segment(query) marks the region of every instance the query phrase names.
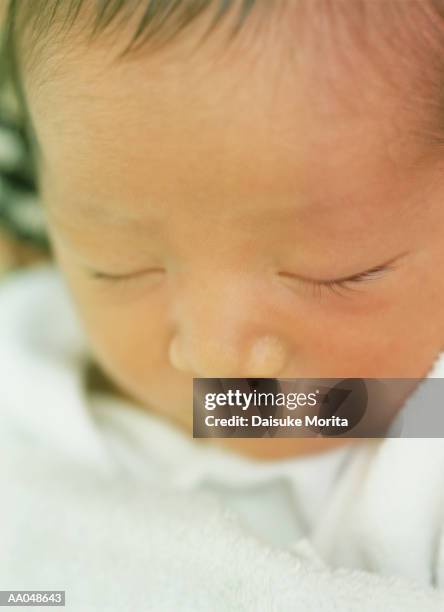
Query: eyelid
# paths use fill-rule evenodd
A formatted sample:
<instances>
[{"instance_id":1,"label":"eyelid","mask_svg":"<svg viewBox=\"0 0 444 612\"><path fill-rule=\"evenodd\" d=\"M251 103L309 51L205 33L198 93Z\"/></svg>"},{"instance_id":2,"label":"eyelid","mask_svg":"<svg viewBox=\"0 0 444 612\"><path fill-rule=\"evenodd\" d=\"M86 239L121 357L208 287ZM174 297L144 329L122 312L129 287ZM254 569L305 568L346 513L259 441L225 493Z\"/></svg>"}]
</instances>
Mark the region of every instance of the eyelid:
<instances>
[{"instance_id":1,"label":"eyelid","mask_svg":"<svg viewBox=\"0 0 444 612\"><path fill-rule=\"evenodd\" d=\"M123 282L129 280L135 279L148 274L155 273L164 272L164 268L148 268L139 270L132 272L117 274L108 273L94 270L89 270L90 275L95 279L100 280L111 282Z\"/></svg>"},{"instance_id":2,"label":"eyelid","mask_svg":"<svg viewBox=\"0 0 444 612\"><path fill-rule=\"evenodd\" d=\"M383 263L361 272L343 277L331 279L315 279L288 272L280 272L279 275L285 277L291 278L314 285L329 287L331 288L340 286L345 287L347 283L357 283L372 279L381 273L391 270L395 267L394 264L409 253L405 252Z\"/></svg>"}]
</instances>

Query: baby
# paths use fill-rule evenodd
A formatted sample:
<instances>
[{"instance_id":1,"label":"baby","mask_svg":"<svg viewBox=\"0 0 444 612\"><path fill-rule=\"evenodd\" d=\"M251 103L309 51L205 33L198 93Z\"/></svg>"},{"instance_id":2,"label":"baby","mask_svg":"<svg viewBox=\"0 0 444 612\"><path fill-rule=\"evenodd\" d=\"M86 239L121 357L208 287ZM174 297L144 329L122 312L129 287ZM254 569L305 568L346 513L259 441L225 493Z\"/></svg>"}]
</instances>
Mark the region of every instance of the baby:
<instances>
[{"instance_id":1,"label":"baby","mask_svg":"<svg viewBox=\"0 0 444 612\"><path fill-rule=\"evenodd\" d=\"M35 173L53 252L88 337L93 356L121 395L187 432L192 432L192 390L194 377L252 377L275 378L360 377L424 378L444 345L444 205L443 161L444 5L440 0L261 0L110 1L3 1L6 49L32 146ZM264 459L289 459L346 444L344 440L300 439L225 439L218 441L241 455ZM385 609L407 610L412 594L380 600ZM362 601L349 609L362 610L378 587L370 586ZM357 553L336 564L362 568ZM419 578L392 565L386 573ZM348 609L339 596L330 609ZM365 569L385 573L377 563ZM436 604L424 595L424 609ZM437 577L423 582L438 587Z\"/></svg>"}]
</instances>

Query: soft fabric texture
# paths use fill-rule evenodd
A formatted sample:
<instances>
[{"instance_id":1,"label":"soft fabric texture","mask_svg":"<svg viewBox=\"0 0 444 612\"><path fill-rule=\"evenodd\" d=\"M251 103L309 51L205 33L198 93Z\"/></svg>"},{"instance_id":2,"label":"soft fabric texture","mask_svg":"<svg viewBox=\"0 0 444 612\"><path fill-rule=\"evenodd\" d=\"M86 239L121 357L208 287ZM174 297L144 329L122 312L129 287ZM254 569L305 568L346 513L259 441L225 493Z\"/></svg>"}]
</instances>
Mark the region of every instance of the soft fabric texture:
<instances>
[{"instance_id":1,"label":"soft fabric texture","mask_svg":"<svg viewBox=\"0 0 444 612\"><path fill-rule=\"evenodd\" d=\"M444 610L444 445L441 439L390 439L360 444L309 458L265 462L247 459L193 439L152 414L110 395L87 392L84 378L88 347L60 276L51 266L15 274L0 287L0 589L66 589L66 610L74 612L117 612L346 611L423 612ZM444 358L440 357L429 376L444 377Z\"/></svg>"}]
</instances>

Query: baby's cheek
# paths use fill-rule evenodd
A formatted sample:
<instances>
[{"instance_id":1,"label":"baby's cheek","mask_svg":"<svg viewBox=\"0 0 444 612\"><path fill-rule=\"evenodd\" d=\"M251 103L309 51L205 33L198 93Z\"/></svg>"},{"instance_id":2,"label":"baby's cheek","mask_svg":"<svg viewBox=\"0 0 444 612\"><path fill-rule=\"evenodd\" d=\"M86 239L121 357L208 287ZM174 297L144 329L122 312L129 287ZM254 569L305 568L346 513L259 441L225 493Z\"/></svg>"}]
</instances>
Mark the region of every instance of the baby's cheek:
<instances>
[{"instance_id":1,"label":"baby's cheek","mask_svg":"<svg viewBox=\"0 0 444 612\"><path fill-rule=\"evenodd\" d=\"M149 303L142 308L129 305L116 308L111 305L105 306L92 295L91 298L80 302L80 311L93 347L103 363L105 363L118 374L136 379L146 379L151 373L164 365L165 357L165 344L167 340L167 332L164 321L164 315L160 310Z\"/></svg>"},{"instance_id":2,"label":"baby's cheek","mask_svg":"<svg viewBox=\"0 0 444 612\"><path fill-rule=\"evenodd\" d=\"M165 348L168 342L168 335L163 313L146 306L141 313L138 309L122 309L118 312L101 315L102 310L89 302L82 304L81 313L90 339L92 352L98 362L109 377L124 392L132 397L139 403L155 411L172 418L188 427L191 422L192 392L192 378L173 371L169 365Z\"/></svg>"},{"instance_id":3,"label":"baby's cheek","mask_svg":"<svg viewBox=\"0 0 444 612\"><path fill-rule=\"evenodd\" d=\"M101 281L89 278L73 264L65 258L59 261L76 309L87 334L92 352L100 363L117 382L139 387L155 376L159 376L159 370L165 367L165 345L168 340L168 330L165 318L165 305L158 295L152 295L136 301L123 299L124 291L116 291L110 287L104 288Z\"/></svg>"},{"instance_id":4,"label":"baby's cheek","mask_svg":"<svg viewBox=\"0 0 444 612\"><path fill-rule=\"evenodd\" d=\"M291 364L283 376L308 378L315 377L350 377L365 378L406 377L419 378L425 375L439 352L444 348L444 304L434 299L425 286L422 291L401 288L381 307L376 308L366 307L365 295L361 297L363 307L351 309L345 300L341 308L337 303L333 309L327 302L317 304L307 311L299 310L297 316L293 314L287 328L289 344L294 347Z\"/></svg>"}]
</instances>

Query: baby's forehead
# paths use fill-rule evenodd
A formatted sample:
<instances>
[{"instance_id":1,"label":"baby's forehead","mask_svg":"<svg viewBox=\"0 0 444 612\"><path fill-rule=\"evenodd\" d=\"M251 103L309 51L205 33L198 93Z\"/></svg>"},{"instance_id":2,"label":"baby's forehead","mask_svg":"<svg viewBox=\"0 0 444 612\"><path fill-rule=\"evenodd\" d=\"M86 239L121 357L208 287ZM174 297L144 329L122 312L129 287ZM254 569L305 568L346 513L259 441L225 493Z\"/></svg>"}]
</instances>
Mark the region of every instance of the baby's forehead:
<instances>
[{"instance_id":1,"label":"baby's forehead","mask_svg":"<svg viewBox=\"0 0 444 612\"><path fill-rule=\"evenodd\" d=\"M259 234L276 243L286 231L286 244L305 243L307 258L314 258L309 243L315 239L332 250L349 249L352 235L356 252L371 251L388 232L402 212L403 220L418 194L419 173L407 170L419 153L408 139L411 118L400 112L403 96L386 94L380 72L348 73L348 58L342 58L340 78L324 87L317 64L328 52L292 57L288 50L293 41L282 41L270 27L268 43L239 53L243 39L221 54L221 41L204 43L196 52L180 53L192 38L190 30L182 43L171 43L163 53L150 54L150 47L126 59L109 60L114 40L98 37L92 45L78 43L73 52L63 52L64 44L73 46L74 38L60 41L57 55L42 61L54 62L38 86L30 89L30 104L49 173L44 181L45 196L64 223L77 227L85 240L90 227L103 231L105 214L119 220L116 227L127 227L131 241L140 226L140 242L146 241L148 217L155 210L165 220L190 233L186 248L199 249L198 234L190 232L193 227L240 237L239 241ZM297 216L298 235L289 220ZM87 223L94 208L96 223ZM265 39L253 28L256 41ZM363 225L368 228L363 247Z\"/></svg>"},{"instance_id":2,"label":"baby's forehead","mask_svg":"<svg viewBox=\"0 0 444 612\"><path fill-rule=\"evenodd\" d=\"M165 122L169 114L178 122L215 112L220 125L236 123L236 115L243 112L264 121L261 107L268 103L267 129L275 131L272 144L292 150L291 139L298 139L298 128L305 122L305 132L316 122L327 135L352 132L357 119L370 129L401 134L405 143L409 140L408 132L419 139L436 137L435 117L440 117L439 98L432 95L437 88L438 22L440 16L435 0L414 1L388 0L384 4L367 0L346 3L339 0L308 0L263 3L240 0L224 3L226 14L218 2L197 3L193 1L149 3L145 1L115 3L103 1L102 12L96 13L96 5L83 1L49 0L41 14L35 12L41 0L36 0L28 13L20 1L22 35L20 48L24 57L23 75L31 108L38 96L49 122L64 105L68 111L58 124L75 125L80 116L89 116L90 123L100 125L93 116L114 111L116 123L123 119L132 124L152 118ZM191 112L176 116L178 98ZM243 101L239 106L224 105L230 96ZM299 116L294 129L287 129L292 114ZM136 44L122 58L121 51L134 39ZM335 147L333 136L329 142L330 150ZM235 37L229 38L236 28L240 28ZM410 57L400 52L409 49ZM146 118L140 113L143 104ZM128 10L137 5L138 11Z\"/></svg>"},{"instance_id":3,"label":"baby's forehead","mask_svg":"<svg viewBox=\"0 0 444 612\"><path fill-rule=\"evenodd\" d=\"M320 88L330 87L340 95L341 83L356 81L355 95L345 92L346 103L351 104L365 94L362 79L366 80L375 98L379 93L382 84L404 98L404 105L429 102L430 107L436 106L436 98L430 98L442 84L437 82L444 57L444 37L442 33L444 5L441 0L354 0L348 3L341 0L275 0L268 2L257 0L192 0L151 2L147 0L104 0L99 3L82 0L18 0L14 5L13 25L10 29L15 38L15 47L21 69L27 78L33 73L50 80L54 73L69 72L69 61L77 56L88 62L88 47L103 45L106 49L106 62L131 60L158 56L165 64L165 69L184 53L194 57L210 57L216 70L221 62L236 70L236 66L243 63L255 68L263 63L269 66L274 59L275 76L270 83L271 88L302 70L312 74ZM322 105L323 96L315 93L315 99ZM325 97L327 107L331 98Z\"/></svg>"},{"instance_id":4,"label":"baby's forehead","mask_svg":"<svg viewBox=\"0 0 444 612\"><path fill-rule=\"evenodd\" d=\"M106 50L100 44L70 63L70 70L43 84L31 103L36 121L36 127L51 173L51 190L61 186L55 200L82 223L78 193L88 209L96 203L117 215L155 206L162 207L167 217L177 219L185 214L188 218L199 219L204 209L207 219L218 219L219 228L223 216L244 228L258 225L259 216L264 220L263 227L275 226L274 237L279 235L279 229L288 222L273 212L292 209L297 202L298 214L313 231L319 225L341 228L340 216L347 208L348 228L361 222L363 212L386 200L402 201L399 185L393 185L394 163L404 166L416 150L406 146L406 119L397 126L397 108L380 95L371 114L366 106L338 104L331 99L326 112L308 103L307 91L302 78L276 80L275 57L267 56L249 72L223 63L211 72L201 55L192 61L177 58L166 70L163 61L142 57L128 63L115 62L105 70L101 68ZM319 87L311 90L313 94L320 93Z\"/></svg>"}]
</instances>

